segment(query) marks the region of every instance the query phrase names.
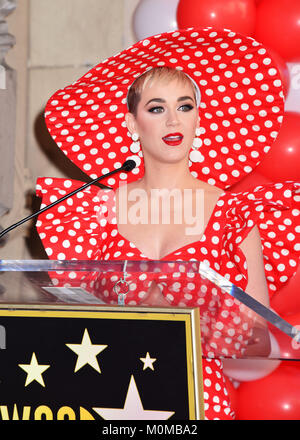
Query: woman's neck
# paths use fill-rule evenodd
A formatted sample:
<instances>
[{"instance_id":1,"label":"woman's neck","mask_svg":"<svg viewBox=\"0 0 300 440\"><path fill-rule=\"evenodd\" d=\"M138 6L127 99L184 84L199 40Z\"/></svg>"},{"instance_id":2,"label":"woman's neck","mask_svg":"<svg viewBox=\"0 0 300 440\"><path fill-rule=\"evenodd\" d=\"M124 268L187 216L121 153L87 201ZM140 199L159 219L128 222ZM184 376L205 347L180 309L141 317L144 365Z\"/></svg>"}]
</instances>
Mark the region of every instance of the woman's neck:
<instances>
[{"instance_id":1,"label":"woman's neck","mask_svg":"<svg viewBox=\"0 0 300 440\"><path fill-rule=\"evenodd\" d=\"M199 185L200 181L193 176L188 169L181 167L175 166L171 164L164 164L154 168L150 172L145 169L145 173L143 177L139 180L139 185L148 192L152 189L172 189L176 188L179 189L194 188Z\"/></svg>"}]
</instances>

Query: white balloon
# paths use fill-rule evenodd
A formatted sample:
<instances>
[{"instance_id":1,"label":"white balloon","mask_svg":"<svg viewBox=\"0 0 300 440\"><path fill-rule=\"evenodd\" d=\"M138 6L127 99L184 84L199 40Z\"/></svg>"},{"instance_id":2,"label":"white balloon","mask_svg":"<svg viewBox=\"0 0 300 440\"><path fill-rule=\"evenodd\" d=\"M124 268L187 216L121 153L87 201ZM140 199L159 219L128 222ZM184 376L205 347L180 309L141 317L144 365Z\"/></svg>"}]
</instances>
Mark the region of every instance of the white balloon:
<instances>
[{"instance_id":1,"label":"white balloon","mask_svg":"<svg viewBox=\"0 0 300 440\"><path fill-rule=\"evenodd\" d=\"M133 27L137 40L141 40L151 36L165 32L172 31L177 29L177 22L176 13L179 0L140 0L140 2L135 10L133 18Z\"/></svg>"},{"instance_id":2,"label":"white balloon","mask_svg":"<svg viewBox=\"0 0 300 440\"><path fill-rule=\"evenodd\" d=\"M274 337L270 331L271 352L269 356L270 359L226 359L222 360L223 364L223 371L225 375L231 378L240 382L244 382L257 380L262 378L270 374L278 367L281 361L275 357L280 357L280 348L278 343L275 337Z\"/></svg>"}]
</instances>

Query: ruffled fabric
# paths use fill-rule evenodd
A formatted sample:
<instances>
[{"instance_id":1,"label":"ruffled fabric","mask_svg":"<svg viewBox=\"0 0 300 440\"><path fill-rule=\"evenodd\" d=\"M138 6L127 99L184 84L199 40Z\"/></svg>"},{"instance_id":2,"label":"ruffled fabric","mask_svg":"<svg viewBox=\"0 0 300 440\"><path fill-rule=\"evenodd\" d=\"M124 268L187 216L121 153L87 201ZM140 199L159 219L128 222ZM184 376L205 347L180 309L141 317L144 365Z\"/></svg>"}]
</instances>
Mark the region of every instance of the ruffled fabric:
<instances>
[{"instance_id":1,"label":"ruffled fabric","mask_svg":"<svg viewBox=\"0 0 300 440\"><path fill-rule=\"evenodd\" d=\"M126 295L125 305L138 305L145 297L152 281L156 282L165 298L173 306L200 307L202 323L203 378L205 410L205 416L209 419L219 418L224 419L233 417L220 361L215 359L216 355L234 357L241 356L247 346L255 320L238 302L215 286L203 280L197 271L188 271L181 261L203 261L220 274L246 291L248 281L247 264L240 245L254 226L258 226L261 236L266 275L270 296L283 286L296 272L299 259L299 198L300 183L286 182L257 187L240 193L223 193L217 203L201 239L177 250L162 258L159 270L152 273L147 272L147 261L151 260L132 243L119 234L116 219L115 192L90 187L40 215L37 224L37 229L49 258L60 260L68 259L97 260L142 260L139 272L128 272L129 291ZM118 295L114 287L123 276L123 272L96 273L76 272L51 272L50 276L54 286L80 286L109 304L117 304ZM42 206L48 205L58 198L81 186L82 182L65 179L42 178L38 180L37 195L42 198Z\"/></svg>"},{"instance_id":2,"label":"ruffled fabric","mask_svg":"<svg viewBox=\"0 0 300 440\"><path fill-rule=\"evenodd\" d=\"M225 193L218 201L201 240L186 246L164 257L161 261L186 260L204 261L219 273L244 290L248 282L246 261L240 245L254 226L258 226L261 237L266 275L270 296L283 286L296 272L299 259L299 200L300 184L293 182L285 182L256 187L251 190L237 193ZM97 187L90 187L40 215L37 224L37 229L49 258L56 260L73 259L87 259L151 260L139 251L137 247L119 234L116 223L114 191L101 190ZM203 293L197 285L197 275L189 272L185 273L184 267L179 267L172 272L160 273L139 277L134 274L129 275L128 281L133 281L127 296L127 304L136 305L144 296L152 281L155 280L170 304L178 306L203 306ZM40 178L37 183L37 195L42 198L42 207L51 203L66 194L81 186L82 182L66 179ZM104 296L104 300L112 304L117 303L117 296L113 290L111 283L115 283L120 273L96 280L91 287L97 296Z\"/></svg>"},{"instance_id":3,"label":"ruffled fabric","mask_svg":"<svg viewBox=\"0 0 300 440\"><path fill-rule=\"evenodd\" d=\"M89 259L94 259L99 251L101 240L99 227L98 214L100 208L99 187L91 186L48 210L40 215L36 224L37 230L45 248L48 257L54 260ZM39 178L36 187L36 192L37 196L42 198L41 208L52 203L67 194L83 185L83 182L58 178Z\"/></svg>"},{"instance_id":4,"label":"ruffled fabric","mask_svg":"<svg viewBox=\"0 0 300 440\"><path fill-rule=\"evenodd\" d=\"M98 214L100 207L100 199L98 195L101 190L97 187L91 186L46 211L39 216L36 227L48 257L52 260L97 260L101 257L99 251L101 243L100 227L98 219ZM38 178L36 186L36 192L37 196L42 198L41 208L49 205L65 195L82 186L84 182L60 178ZM95 281L96 273L80 272L81 273L59 271L48 273L54 286L75 287L80 287L92 293Z\"/></svg>"},{"instance_id":5,"label":"ruffled fabric","mask_svg":"<svg viewBox=\"0 0 300 440\"><path fill-rule=\"evenodd\" d=\"M282 287L296 272L299 261L300 245L300 223L299 219L300 209L300 184L291 181L283 183L278 183L256 187L249 191L231 194L232 200L231 208L227 212L226 237L223 244L226 254L234 254L235 263L239 268L241 273L246 273L243 269L246 263L244 255L239 246L256 223L260 233L265 271L270 297Z\"/></svg>"}]
</instances>

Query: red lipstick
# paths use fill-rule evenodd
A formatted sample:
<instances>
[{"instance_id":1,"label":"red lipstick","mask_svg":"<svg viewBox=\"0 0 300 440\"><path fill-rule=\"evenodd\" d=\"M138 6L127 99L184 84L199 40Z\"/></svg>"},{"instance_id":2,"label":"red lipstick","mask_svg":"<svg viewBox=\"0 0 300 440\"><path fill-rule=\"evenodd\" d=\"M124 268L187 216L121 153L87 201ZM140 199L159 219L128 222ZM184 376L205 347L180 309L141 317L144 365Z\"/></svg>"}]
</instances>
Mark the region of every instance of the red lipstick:
<instances>
[{"instance_id":1,"label":"red lipstick","mask_svg":"<svg viewBox=\"0 0 300 440\"><path fill-rule=\"evenodd\" d=\"M170 133L163 137L162 139L167 145L174 146L180 145L183 139L183 135L180 133Z\"/></svg>"}]
</instances>

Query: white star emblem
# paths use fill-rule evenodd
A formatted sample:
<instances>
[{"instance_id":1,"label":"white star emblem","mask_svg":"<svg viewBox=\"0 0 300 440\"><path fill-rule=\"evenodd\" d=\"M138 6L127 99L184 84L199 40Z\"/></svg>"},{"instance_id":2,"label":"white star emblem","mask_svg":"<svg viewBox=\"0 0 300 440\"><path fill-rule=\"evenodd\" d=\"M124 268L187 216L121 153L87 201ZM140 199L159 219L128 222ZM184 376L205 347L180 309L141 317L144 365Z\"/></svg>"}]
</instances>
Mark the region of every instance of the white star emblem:
<instances>
[{"instance_id":1,"label":"white star emblem","mask_svg":"<svg viewBox=\"0 0 300 440\"><path fill-rule=\"evenodd\" d=\"M145 358L140 358L144 365L143 366L143 370L149 368L153 370L154 370L153 364L156 360L156 358L151 358L149 354L149 352L148 351Z\"/></svg>"},{"instance_id":2,"label":"white star emblem","mask_svg":"<svg viewBox=\"0 0 300 440\"><path fill-rule=\"evenodd\" d=\"M173 411L164 411L148 410L144 410L134 378L132 374L125 401L124 407L120 409L112 408L93 408L93 410L99 414L103 419L108 420L166 420L170 418L174 413Z\"/></svg>"},{"instance_id":3,"label":"white star emblem","mask_svg":"<svg viewBox=\"0 0 300 440\"><path fill-rule=\"evenodd\" d=\"M102 345L92 344L90 338L89 334L87 329L85 329L81 344L66 344L71 350L75 352L78 356L74 372L76 372L85 365L88 364L98 372L101 373L101 372L96 356L106 348L107 348L107 345Z\"/></svg>"},{"instance_id":4,"label":"white star emblem","mask_svg":"<svg viewBox=\"0 0 300 440\"><path fill-rule=\"evenodd\" d=\"M24 370L27 374L26 382L25 383L25 387L35 380L39 383L44 387L45 387L44 381L42 375L42 373L50 367L50 365L40 365L38 364L36 356L34 352L33 352L30 364L18 364L18 366Z\"/></svg>"}]
</instances>

